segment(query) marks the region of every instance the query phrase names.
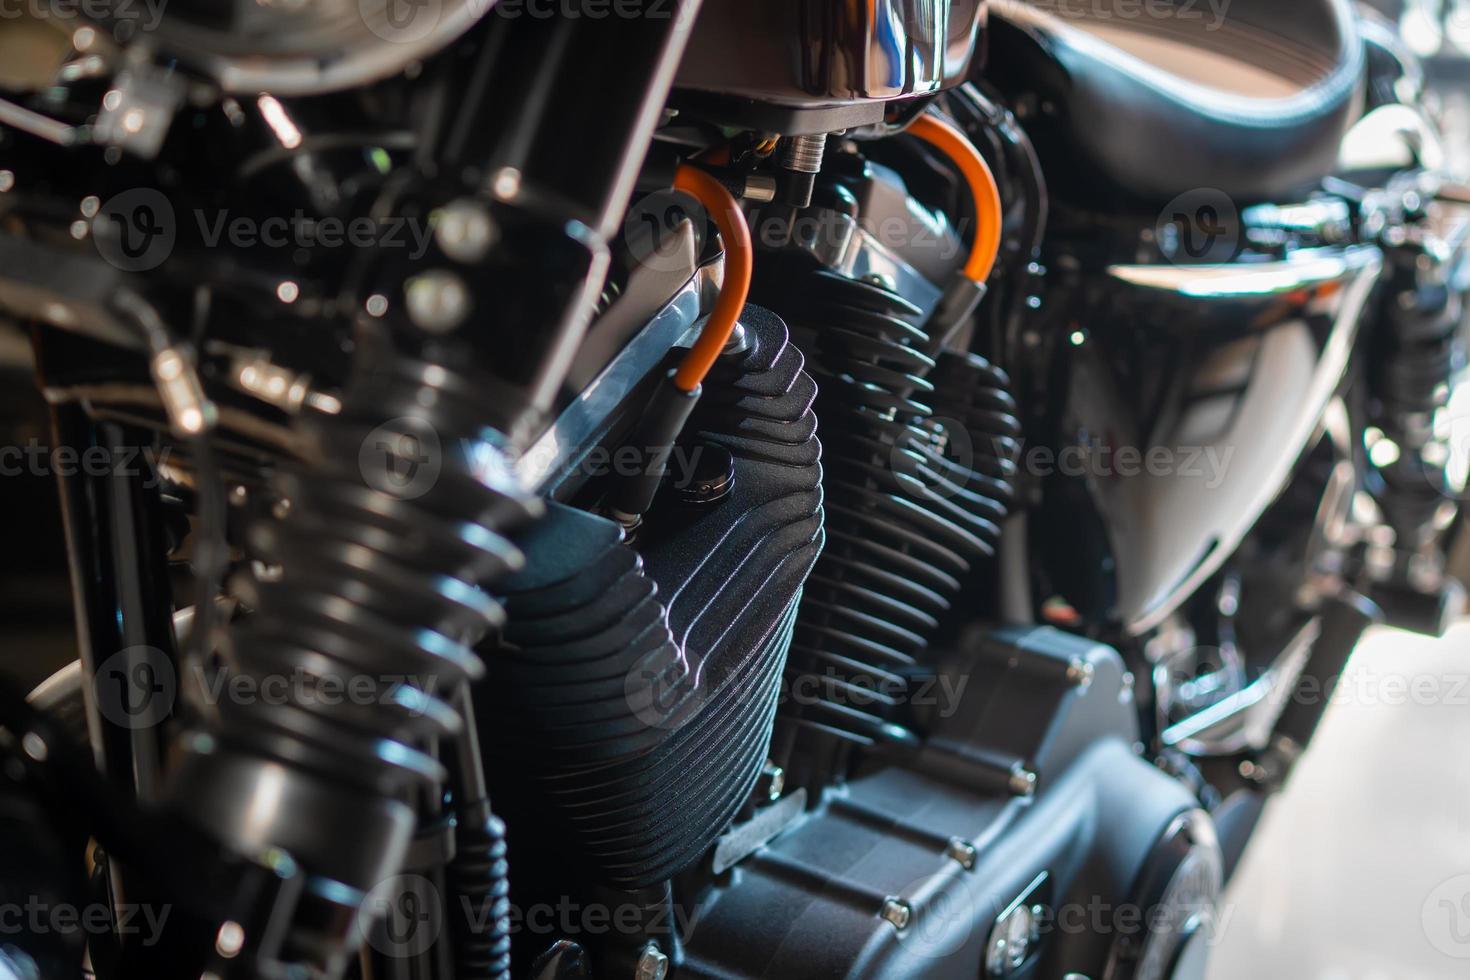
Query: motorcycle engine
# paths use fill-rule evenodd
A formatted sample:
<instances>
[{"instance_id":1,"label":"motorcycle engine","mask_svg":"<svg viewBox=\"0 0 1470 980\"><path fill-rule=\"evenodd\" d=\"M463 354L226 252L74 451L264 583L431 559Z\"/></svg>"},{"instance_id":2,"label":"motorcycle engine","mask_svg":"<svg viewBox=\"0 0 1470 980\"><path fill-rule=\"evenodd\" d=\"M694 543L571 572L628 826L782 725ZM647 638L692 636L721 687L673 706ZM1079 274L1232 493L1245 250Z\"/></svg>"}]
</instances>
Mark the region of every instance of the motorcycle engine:
<instances>
[{"instance_id":1,"label":"motorcycle engine","mask_svg":"<svg viewBox=\"0 0 1470 980\"><path fill-rule=\"evenodd\" d=\"M11 89L22 130L0 141L0 307L36 332L47 395L77 431L143 432L172 448L158 505L182 530L168 551L175 566L200 562L208 499L221 489L227 508L210 520L230 551L217 570L236 620L220 642L200 626L199 669L250 678L304 671L320 683L365 673L409 675L374 711L309 702L181 707L169 722L169 786L139 781L141 801L174 807L236 854L288 851L307 875L291 936L270 954L334 976L366 895L388 888L388 922L421 881L438 890L460 975L538 977L1166 977L1188 939L1208 924L1223 872L1219 845L1194 793L1143 758L1131 677L1116 649L1048 627L1011 623L994 598L1023 434L1012 381L948 313L973 213L942 160L899 137L899 112L765 130L774 102L711 101L707 73L667 111L661 99L588 91L555 75L566 63L637 65L666 84L679 51L666 24L609 22L606 30L479 16L476 3L444 3L435 28L398 46L367 43L391 19L385 4L343 29L337 6L191 4L171 10L145 61L132 44L91 54L62 39L64 86ZM735 330L672 439L661 433L668 379L712 313L730 260L704 214L667 191L675 165L736 128L722 180L744 194L755 245L753 289ZM936 53L973 41L974 10L925 22ZM936 91L963 69L952 62L905 91ZM588 160L569 160L564 134L584 134ZM635 513L617 503L639 487L649 498Z\"/></svg>"}]
</instances>

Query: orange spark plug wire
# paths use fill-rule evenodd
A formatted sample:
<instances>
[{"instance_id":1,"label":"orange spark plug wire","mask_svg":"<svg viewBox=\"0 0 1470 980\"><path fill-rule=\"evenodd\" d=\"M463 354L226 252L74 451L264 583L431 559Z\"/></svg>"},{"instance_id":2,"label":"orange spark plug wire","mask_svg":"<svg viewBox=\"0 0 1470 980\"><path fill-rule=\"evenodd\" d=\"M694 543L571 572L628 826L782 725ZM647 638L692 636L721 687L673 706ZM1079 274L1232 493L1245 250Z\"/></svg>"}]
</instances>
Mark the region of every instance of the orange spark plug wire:
<instances>
[{"instance_id":1,"label":"orange spark plug wire","mask_svg":"<svg viewBox=\"0 0 1470 980\"><path fill-rule=\"evenodd\" d=\"M721 354L734 330L750 289L753 267L753 247L748 225L737 201L717 179L696 167L687 164L677 167L674 188L691 195L704 207L718 228L726 252L723 284L711 314L695 343L682 360L674 376L674 385L684 392L696 391Z\"/></svg>"},{"instance_id":2,"label":"orange spark plug wire","mask_svg":"<svg viewBox=\"0 0 1470 980\"><path fill-rule=\"evenodd\" d=\"M994 265L1000 249L1003 215L997 183L988 165L978 150L957 127L932 114L919 115L907 131L925 141L955 164L968 184L974 199L977 223L971 251L963 271L965 277L977 283L985 283Z\"/></svg>"}]
</instances>

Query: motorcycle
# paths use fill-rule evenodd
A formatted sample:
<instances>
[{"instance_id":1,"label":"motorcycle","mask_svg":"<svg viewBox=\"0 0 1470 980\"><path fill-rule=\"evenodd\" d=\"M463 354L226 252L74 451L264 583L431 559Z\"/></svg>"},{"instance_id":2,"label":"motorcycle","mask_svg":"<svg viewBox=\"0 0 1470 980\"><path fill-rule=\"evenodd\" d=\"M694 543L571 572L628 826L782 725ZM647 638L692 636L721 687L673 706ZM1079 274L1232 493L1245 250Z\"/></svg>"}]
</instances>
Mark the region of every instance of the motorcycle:
<instances>
[{"instance_id":1,"label":"motorcycle","mask_svg":"<svg viewBox=\"0 0 1470 980\"><path fill-rule=\"evenodd\" d=\"M33 691L0 684L7 828L0 908L39 910L0 949L0 977L411 978L1055 977L1136 980L1190 976L1215 937L1215 910L1268 798L1291 776L1363 631L1380 622L1441 635L1464 604L1448 562L1465 481L1450 398L1463 366L1470 188L1455 182L1414 61L1387 20L1342 0L868 0L338 0L92 1L26 10L0 33L0 314L28 334L51 417L57 466L80 658Z\"/></svg>"}]
</instances>

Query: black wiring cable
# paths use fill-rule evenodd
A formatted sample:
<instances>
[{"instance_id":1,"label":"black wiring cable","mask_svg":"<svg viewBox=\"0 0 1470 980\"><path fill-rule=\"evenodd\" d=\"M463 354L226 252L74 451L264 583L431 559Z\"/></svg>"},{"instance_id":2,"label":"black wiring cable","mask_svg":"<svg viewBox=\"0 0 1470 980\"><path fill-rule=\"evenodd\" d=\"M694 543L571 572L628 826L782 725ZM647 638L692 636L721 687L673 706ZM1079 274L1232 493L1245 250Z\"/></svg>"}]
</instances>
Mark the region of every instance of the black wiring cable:
<instances>
[{"instance_id":1,"label":"black wiring cable","mask_svg":"<svg viewBox=\"0 0 1470 980\"><path fill-rule=\"evenodd\" d=\"M192 570L195 584L195 606L184 662L203 669L207 665L211 640L216 624L216 601L228 556L227 523L227 494L209 434L211 426L206 424L185 439L195 463L195 520ZM114 301L118 308L136 324L151 356L156 356L171 349L180 352L192 361L197 344L174 336L154 307L135 293L123 290ZM209 296L195 293L193 337L199 338L210 307Z\"/></svg>"},{"instance_id":2,"label":"black wiring cable","mask_svg":"<svg viewBox=\"0 0 1470 980\"><path fill-rule=\"evenodd\" d=\"M1016 349L1031 266L1040 257L1049 216L1050 204L1042 168L1030 139L1020 127L1013 114L974 84L967 83L950 92L949 105L958 110L963 123L984 128L1000 137L1012 157L1005 169L1020 181L1023 200L1022 220L1018 235L1021 246L1005 276L1005 297L997 297L992 316L992 359L1005 367L1010 361L1009 353Z\"/></svg>"}]
</instances>

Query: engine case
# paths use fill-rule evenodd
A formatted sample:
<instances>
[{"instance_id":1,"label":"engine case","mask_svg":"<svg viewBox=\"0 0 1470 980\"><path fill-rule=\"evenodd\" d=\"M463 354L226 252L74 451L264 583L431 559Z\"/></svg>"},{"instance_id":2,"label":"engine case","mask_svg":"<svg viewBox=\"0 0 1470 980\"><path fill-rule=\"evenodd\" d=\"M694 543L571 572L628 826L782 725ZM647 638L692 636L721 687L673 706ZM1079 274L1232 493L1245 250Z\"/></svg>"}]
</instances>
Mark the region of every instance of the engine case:
<instances>
[{"instance_id":1,"label":"engine case","mask_svg":"<svg viewBox=\"0 0 1470 980\"><path fill-rule=\"evenodd\" d=\"M1047 627L991 633L971 645L979 664L946 675L969 679L956 701L936 696L941 717L923 749L824 793L818 806L725 873L693 910L677 977L832 977L935 978L1100 976L1141 977L1172 963L1187 937L1208 923L1220 880L1220 861L1210 822L1184 787L1135 754L1136 722L1129 677L1116 650ZM1020 923L1026 934L1004 945L1008 929Z\"/></svg>"}]
</instances>

